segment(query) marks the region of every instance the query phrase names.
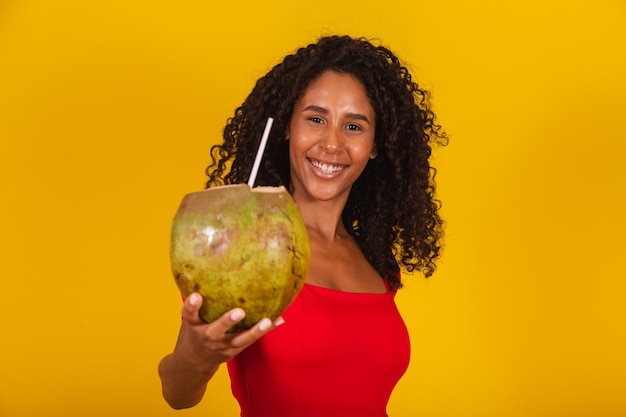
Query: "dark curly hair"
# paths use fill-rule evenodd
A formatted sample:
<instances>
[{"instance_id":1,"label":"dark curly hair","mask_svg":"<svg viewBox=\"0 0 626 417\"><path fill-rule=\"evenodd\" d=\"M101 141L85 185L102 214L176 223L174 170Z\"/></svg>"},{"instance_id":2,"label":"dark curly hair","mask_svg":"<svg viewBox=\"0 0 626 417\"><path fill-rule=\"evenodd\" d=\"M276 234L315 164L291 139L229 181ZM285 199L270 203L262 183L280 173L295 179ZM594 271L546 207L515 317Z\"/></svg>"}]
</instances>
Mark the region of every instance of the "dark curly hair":
<instances>
[{"instance_id":1,"label":"dark curly hair","mask_svg":"<svg viewBox=\"0 0 626 417\"><path fill-rule=\"evenodd\" d=\"M290 186L289 142L284 138L294 106L310 83L327 70L350 74L363 83L374 110L376 123L375 142L378 156L370 161L352 188L342 216L345 227L354 237L368 260L393 288L400 288L399 266L410 272L421 271L428 278L436 268L435 260L440 256L443 223L438 211L441 205L435 197L435 169L428 164L433 144L447 145L447 136L436 121L430 106L430 95L414 82L408 70L390 50L383 46L376 46L367 39L344 36L327 36L287 56L260 79L244 102L228 120L223 132L224 143L211 147L212 162L206 170L208 176L207 187L247 182L263 130L268 117L274 118L274 123L255 185Z\"/></svg>"}]
</instances>

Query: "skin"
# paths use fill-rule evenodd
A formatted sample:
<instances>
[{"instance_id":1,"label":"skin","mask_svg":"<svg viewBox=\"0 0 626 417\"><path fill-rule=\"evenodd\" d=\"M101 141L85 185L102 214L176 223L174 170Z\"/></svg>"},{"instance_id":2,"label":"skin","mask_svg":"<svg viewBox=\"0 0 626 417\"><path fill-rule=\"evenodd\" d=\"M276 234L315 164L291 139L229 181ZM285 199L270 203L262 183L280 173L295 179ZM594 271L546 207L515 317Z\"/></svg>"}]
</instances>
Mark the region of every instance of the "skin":
<instances>
[{"instance_id":1,"label":"skin","mask_svg":"<svg viewBox=\"0 0 626 417\"><path fill-rule=\"evenodd\" d=\"M383 280L367 261L356 243L343 226L341 215L353 183L359 177L369 160L376 157L375 136L375 113L362 84L352 75L327 71L314 80L296 103L286 135L290 142L291 192L308 230L311 249L311 264L307 278L307 283L340 291L370 293L384 293L386 289ZM182 312L183 319L174 351L162 359L159 369L164 397L171 407L178 409L192 407L201 401L209 381L222 364L284 322L281 317L273 323L268 319L263 319L248 331L232 334L225 332L246 315L242 309L231 310L215 321L207 324L200 319L198 313L202 297L194 292L185 301Z\"/></svg>"}]
</instances>

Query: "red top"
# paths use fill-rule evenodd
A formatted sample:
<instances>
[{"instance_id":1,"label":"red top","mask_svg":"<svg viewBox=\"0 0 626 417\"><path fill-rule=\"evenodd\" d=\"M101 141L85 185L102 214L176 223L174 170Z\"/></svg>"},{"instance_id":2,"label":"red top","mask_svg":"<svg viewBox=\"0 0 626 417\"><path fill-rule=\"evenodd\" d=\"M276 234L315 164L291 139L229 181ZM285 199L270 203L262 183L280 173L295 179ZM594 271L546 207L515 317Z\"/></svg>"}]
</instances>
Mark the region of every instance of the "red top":
<instances>
[{"instance_id":1,"label":"red top","mask_svg":"<svg viewBox=\"0 0 626 417\"><path fill-rule=\"evenodd\" d=\"M389 291L384 294L356 293L343 292L305 284L297 298L283 315L285 323L272 331L228 362L232 390L241 407L241 417L387 417L386 407L393 388L408 367L410 351L408 332L394 302L395 292Z\"/></svg>"}]
</instances>

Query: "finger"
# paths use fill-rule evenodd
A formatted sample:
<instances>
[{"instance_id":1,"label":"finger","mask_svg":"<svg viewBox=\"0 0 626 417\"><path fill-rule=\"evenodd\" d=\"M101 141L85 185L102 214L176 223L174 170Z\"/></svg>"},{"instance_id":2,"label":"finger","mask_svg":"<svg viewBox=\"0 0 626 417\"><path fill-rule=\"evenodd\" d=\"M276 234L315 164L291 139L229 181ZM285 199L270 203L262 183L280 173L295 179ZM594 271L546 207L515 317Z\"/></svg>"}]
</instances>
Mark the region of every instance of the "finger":
<instances>
[{"instance_id":1,"label":"finger","mask_svg":"<svg viewBox=\"0 0 626 417\"><path fill-rule=\"evenodd\" d=\"M223 337L227 332L230 329L244 318L246 314L244 310L240 308L236 308L229 311L224 314L218 319L211 323L211 326L207 327L206 333L210 338L217 339Z\"/></svg>"},{"instance_id":2,"label":"finger","mask_svg":"<svg viewBox=\"0 0 626 417\"><path fill-rule=\"evenodd\" d=\"M255 342L271 330L277 326L268 318L264 318L258 322L255 326L244 332L240 333L233 337L231 341L232 346L241 348L246 347L250 345Z\"/></svg>"},{"instance_id":3,"label":"finger","mask_svg":"<svg viewBox=\"0 0 626 417\"><path fill-rule=\"evenodd\" d=\"M191 324L199 324L203 323L203 322L199 315L199 310L202 304L202 296L198 293L191 293L186 299L183 305L182 316L184 320Z\"/></svg>"}]
</instances>

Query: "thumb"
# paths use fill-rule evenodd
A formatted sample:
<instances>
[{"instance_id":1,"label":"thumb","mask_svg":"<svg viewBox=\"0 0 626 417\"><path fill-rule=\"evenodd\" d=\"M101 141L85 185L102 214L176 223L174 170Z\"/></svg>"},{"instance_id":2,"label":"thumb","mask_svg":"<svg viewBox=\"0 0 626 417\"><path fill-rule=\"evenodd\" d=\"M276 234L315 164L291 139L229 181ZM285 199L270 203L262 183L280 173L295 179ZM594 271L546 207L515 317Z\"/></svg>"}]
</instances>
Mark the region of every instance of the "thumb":
<instances>
[{"instance_id":1,"label":"thumb","mask_svg":"<svg viewBox=\"0 0 626 417\"><path fill-rule=\"evenodd\" d=\"M203 323L203 322L199 315L199 311L202 305L202 297L198 292L191 293L185 300L182 311L182 315L183 319L191 324L199 324Z\"/></svg>"}]
</instances>

